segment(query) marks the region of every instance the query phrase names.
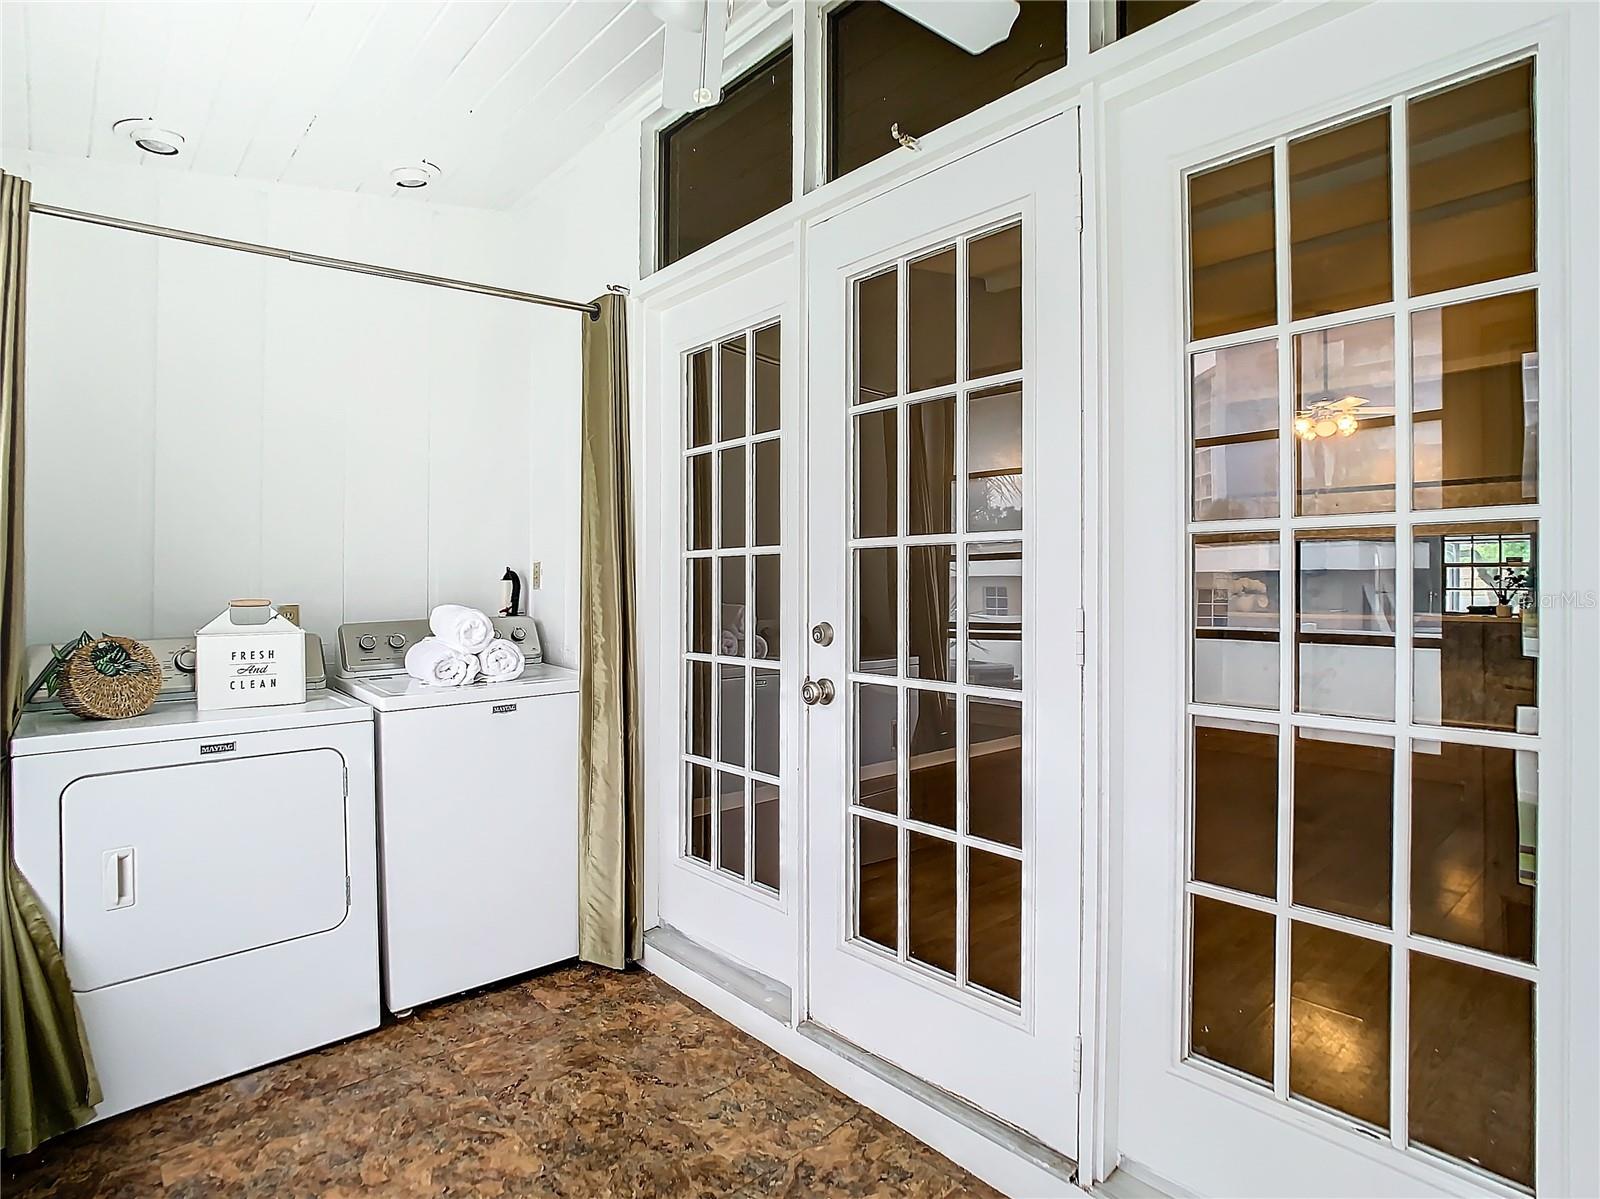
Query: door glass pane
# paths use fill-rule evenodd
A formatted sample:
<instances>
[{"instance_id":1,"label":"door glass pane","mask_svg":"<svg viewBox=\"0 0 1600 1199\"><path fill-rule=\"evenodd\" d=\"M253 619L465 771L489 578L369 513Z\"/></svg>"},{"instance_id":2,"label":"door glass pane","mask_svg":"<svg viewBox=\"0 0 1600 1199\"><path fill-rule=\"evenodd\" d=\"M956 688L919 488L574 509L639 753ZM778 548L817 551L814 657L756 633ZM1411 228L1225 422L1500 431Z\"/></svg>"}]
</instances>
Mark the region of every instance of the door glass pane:
<instances>
[{"instance_id":1,"label":"door glass pane","mask_svg":"<svg viewBox=\"0 0 1600 1199\"><path fill-rule=\"evenodd\" d=\"M898 459L897 411L890 408L863 414L855 418L855 489L856 535L863 538L894 536L898 529L897 494Z\"/></svg>"},{"instance_id":2,"label":"door glass pane","mask_svg":"<svg viewBox=\"0 0 1600 1199\"><path fill-rule=\"evenodd\" d=\"M781 420L781 325L773 324L754 332L755 362L754 366L755 386L754 409L755 418L754 433L759 434L777 431Z\"/></svg>"},{"instance_id":3,"label":"door glass pane","mask_svg":"<svg viewBox=\"0 0 1600 1199\"><path fill-rule=\"evenodd\" d=\"M956 435L954 397L945 397L908 406L909 456L908 530L911 535L949 534L955 533L954 490Z\"/></svg>"},{"instance_id":4,"label":"door glass pane","mask_svg":"<svg viewBox=\"0 0 1600 1199\"><path fill-rule=\"evenodd\" d=\"M1190 1053L1271 1083L1273 1075L1275 924L1272 915L1197 895L1192 899L1191 1004L1189 1031Z\"/></svg>"},{"instance_id":5,"label":"door glass pane","mask_svg":"<svg viewBox=\"0 0 1600 1199\"><path fill-rule=\"evenodd\" d=\"M718 666L719 689L718 754L717 761L732 766L743 766L745 762L745 694L746 671L743 666L724 663Z\"/></svg>"},{"instance_id":6,"label":"door glass pane","mask_svg":"<svg viewBox=\"0 0 1600 1199\"><path fill-rule=\"evenodd\" d=\"M1394 713L1394 639L1396 615L1395 545L1390 531L1325 530L1300 534L1297 540L1297 705L1299 711L1392 720Z\"/></svg>"},{"instance_id":7,"label":"door glass pane","mask_svg":"<svg viewBox=\"0 0 1600 1199\"><path fill-rule=\"evenodd\" d=\"M892 267L856 283L857 359L857 403L866 403L898 395L898 336L897 271Z\"/></svg>"},{"instance_id":8,"label":"door glass pane","mask_svg":"<svg viewBox=\"0 0 1600 1199\"><path fill-rule=\"evenodd\" d=\"M1291 930L1291 1004L1290 1093L1349 1115L1378 1129L1389 1125L1390 952L1387 945L1296 921Z\"/></svg>"},{"instance_id":9,"label":"door glass pane","mask_svg":"<svg viewBox=\"0 0 1600 1199\"><path fill-rule=\"evenodd\" d=\"M895 953L898 948L898 831L895 825L856 816L853 822L855 827L857 936Z\"/></svg>"},{"instance_id":10,"label":"door glass pane","mask_svg":"<svg viewBox=\"0 0 1600 1199\"><path fill-rule=\"evenodd\" d=\"M1022 844L1022 710L1020 704L974 699L968 703L968 759L969 831L972 835L1019 848Z\"/></svg>"},{"instance_id":11,"label":"door glass pane","mask_svg":"<svg viewBox=\"0 0 1600 1199\"><path fill-rule=\"evenodd\" d=\"M1279 437L1279 399L1277 342L1263 341L1191 355L1191 394L1193 429L1193 514L1196 521L1278 516Z\"/></svg>"},{"instance_id":12,"label":"door glass pane","mask_svg":"<svg viewBox=\"0 0 1600 1199\"><path fill-rule=\"evenodd\" d=\"M971 542L966 552L968 630L967 681L969 685L1018 689L1022 687L1023 649L1023 554L1021 542Z\"/></svg>"},{"instance_id":13,"label":"door glass pane","mask_svg":"<svg viewBox=\"0 0 1600 1199\"><path fill-rule=\"evenodd\" d=\"M1538 707L1540 605L1537 578L1538 527L1536 522L1498 522L1455 526L1417 526L1413 531L1414 668L1413 701L1417 723L1529 733L1538 732Z\"/></svg>"},{"instance_id":14,"label":"door glass pane","mask_svg":"<svg viewBox=\"0 0 1600 1199\"><path fill-rule=\"evenodd\" d=\"M718 771L718 794L719 826L718 865L722 869L743 878L745 858L745 779L740 775Z\"/></svg>"},{"instance_id":15,"label":"door glass pane","mask_svg":"<svg viewBox=\"0 0 1600 1199\"><path fill-rule=\"evenodd\" d=\"M703 349L690 355L688 362L688 387L689 447L698 447L707 445L713 440L712 409L711 350Z\"/></svg>"},{"instance_id":16,"label":"door glass pane","mask_svg":"<svg viewBox=\"0 0 1600 1199\"><path fill-rule=\"evenodd\" d=\"M777 546L781 540L781 490L780 441L774 439L757 442L754 447L755 492L754 497L754 546Z\"/></svg>"},{"instance_id":17,"label":"door glass pane","mask_svg":"<svg viewBox=\"0 0 1600 1199\"><path fill-rule=\"evenodd\" d=\"M972 532L1021 530L1023 505L1022 392L1020 383L973 392L968 398L967 529Z\"/></svg>"},{"instance_id":18,"label":"door glass pane","mask_svg":"<svg viewBox=\"0 0 1600 1199\"><path fill-rule=\"evenodd\" d=\"M908 548L907 607L909 634L907 673L908 677L949 682L955 680L956 600L953 589L954 545L917 545Z\"/></svg>"},{"instance_id":19,"label":"door glass pane","mask_svg":"<svg viewBox=\"0 0 1600 1199\"><path fill-rule=\"evenodd\" d=\"M1297 320L1385 302L1393 298L1393 264L1391 222L1390 120L1388 110L1290 143L1288 150L1293 314Z\"/></svg>"},{"instance_id":20,"label":"door glass pane","mask_svg":"<svg viewBox=\"0 0 1600 1199\"><path fill-rule=\"evenodd\" d=\"M969 380L1022 369L1022 225L1013 225L970 242L968 252Z\"/></svg>"},{"instance_id":21,"label":"door glass pane","mask_svg":"<svg viewBox=\"0 0 1600 1199\"><path fill-rule=\"evenodd\" d=\"M741 556L720 558L720 602L717 653L724 656L742 657L745 653L745 632L748 620L745 599L745 558Z\"/></svg>"},{"instance_id":22,"label":"door glass pane","mask_svg":"<svg viewBox=\"0 0 1600 1199\"><path fill-rule=\"evenodd\" d=\"M744 337L723 343L719 348L720 359L719 390L719 440L728 440L745 436L746 427L746 350Z\"/></svg>"},{"instance_id":23,"label":"door glass pane","mask_svg":"<svg viewBox=\"0 0 1600 1199\"><path fill-rule=\"evenodd\" d=\"M956 827L957 774L955 748L957 698L951 694L912 687L906 689L907 719L910 729L908 776L910 818L954 831Z\"/></svg>"},{"instance_id":24,"label":"door glass pane","mask_svg":"<svg viewBox=\"0 0 1600 1199\"><path fill-rule=\"evenodd\" d=\"M897 551L891 547L855 550L856 603L855 608L854 669L859 672L892 675L898 674L898 655L897 644L899 615L897 576Z\"/></svg>"},{"instance_id":25,"label":"door glass pane","mask_svg":"<svg viewBox=\"0 0 1600 1199\"><path fill-rule=\"evenodd\" d=\"M753 649L753 657L775 660L780 656L781 640L781 560L778 554L764 554L754 556L755 626L756 634Z\"/></svg>"},{"instance_id":26,"label":"door glass pane","mask_svg":"<svg viewBox=\"0 0 1600 1199\"><path fill-rule=\"evenodd\" d=\"M1191 314L1193 339L1207 338L1268 325L1275 321L1277 306L1272 155L1269 151L1188 177L1191 278Z\"/></svg>"},{"instance_id":27,"label":"door glass pane","mask_svg":"<svg viewBox=\"0 0 1600 1199\"><path fill-rule=\"evenodd\" d=\"M1231 534L1196 538L1194 546L1194 597L1193 691L1196 702L1275 709L1279 702L1280 548L1275 534Z\"/></svg>"},{"instance_id":28,"label":"door glass pane","mask_svg":"<svg viewBox=\"0 0 1600 1199\"><path fill-rule=\"evenodd\" d=\"M687 548L691 550L702 550L712 548L712 521L713 499L711 454L706 453L693 456L688 459L688 482L689 494L688 511Z\"/></svg>"},{"instance_id":29,"label":"door glass pane","mask_svg":"<svg viewBox=\"0 0 1600 1199\"><path fill-rule=\"evenodd\" d=\"M896 688L855 684L855 708L856 720L855 753L856 803L863 807L891 814L898 812L898 700Z\"/></svg>"},{"instance_id":30,"label":"door glass pane","mask_svg":"<svg viewBox=\"0 0 1600 1199\"><path fill-rule=\"evenodd\" d=\"M1412 953L1410 992L1410 1097L1408 1112L1410 1139L1531 1188L1534 1184L1534 989L1532 983L1420 953Z\"/></svg>"},{"instance_id":31,"label":"door glass pane","mask_svg":"<svg viewBox=\"0 0 1600 1199\"><path fill-rule=\"evenodd\" d=\"M774 891L780 888L781 819L778 784L752 779L753 847L754 858L752 878L755 882Z\"/></svg>"},{"instance_id":32,"label":"door glass pane","mask_svg":"<svg viewBox=\"0 0 1600 1199\"><path fill-rule=\"evenodd\" d=\"M1300 447L1297 458L1298 510L1302 515L1390 511L1394 508L1395 456L1395 406L1393 320L1383 318L1299 335L1295 339L1297 391L1293 431Z\"/></svg>"},{"instance_id":33,"label":"door glass pane","mask_svg":"<svg viewBox=\"0 0 1600 1199\"><path fill-rule=\"evenodd\" d=\"M972 984L1016 1002L1021 1000L1022 876L1022 864L1017 860L973 848L964 851L968 860L970 906L968 955L969 959L969 978Z\"/></svg>"},{"instance_id":34,"label":"door glass pane","mask_svg":"<svg viewBox=\"0 0 1600 1199\"><path fill-rule=\"evenodd\" d=\"M723 548L740 548L746 545L745 530L746 522L745 499L745 448L739 446L720 451L718 465L720 483L719 546Z\"/></svg>"},{"instance_id":35,"label":"door glass pane","mask_svg":"<svg viewBox=\"0 0 1600 1199\"><path fill-rule=\"evenodd\" d=\"M756 669L753 673L753 723L752 734L753 758L752 765L755 770L773 776L779 775L780 735L780 678L777 670Z\"/></svg>"},{"instance_id":36,"label":"door glass pane","mask_svg":"<svg viewBox=\"0 0 1600 1199\"><path fill-rule=\"evenodd\" d=\"M1194 879L1271 898L1277 895L1278 735L1274 728L1197 717L1194 723L1193 870Z\"/></svg>"},{"instance_id":37,"label":"door glass pane","mask_svg":"<svg viewBox=\"0 0 1600 1199\"><path fill-rule=\"evenodd\" d=\"M711 688L712 668L710 662L687 662L686 744L687 752L698 757L707 758L711 756L712 723Z\"/></svg>"},{"instance_id":38,"label":"door glass pane","mask_svg":"<svg viewBox=\"0 0 1600 1199\"><path fill-rule=\"evenodd\" d=\"M1418 741L1412 751L1411 922L1414 933L1532 962L1537 869L1538 757L1531 751Z\"/></svg>"},{"instance_id":39,"label":"door glass pane","mask_svg":"<svg viewBox=\"0 0 1600 1199\"><path fill-rule=\"evenodd\" d=\"M914 392L950 384L955 381L956 337L956 251L952 248L911 261L908 270L909 309L908 388Z\"/></svg>"},{"instance_id":40,"label":"door glass pane","mask_svg":"<svg viewBox=\"0 0 1600 1199\"><path fill-rule=\"evenodd\" d=\"M686 782L688 842L688 855L709 864L711 860L711 772L709 767L687 762L686 767Z\"/></svg>"},{"instance_id":41,"label":"door glass pane","mask_svg":"<svg viewBox=\"0 0 1600 1199\"><path fill-rule=\"evenodd\" d=\"M717 626L712 597L712 560L708 558L689 559L689 592L687 605L688 621L688 647L690 652L712 654Z\"/></svg>"},{"instance_id":42,"label":"door glass pane","mask_svg":"<svg viewBox=\"0 0 1600 1199\"><path fill-rule=\"evenodd\" d=\"M1410 101L1408 111L1411 291L1421 295L1528 272L1534 270L1533 103L1533 64L1529 60L1459 86Z\"/></svg>"},{"instance_id":43,"label":"door glass pane","mask_svg":"<svg viewBox=\"0 0 1600 1199\"><path fill-rule=\"evenodd\" d=\"M954 842L912 831L909 835L908 911L909 937L909 956L953 976L956 970L956 847Z\"/></svg>"},{"instance_id":44,"label":"door glass pane","mask_svg":"<svg viewBox=\"0 0 1600 1199\"><path fill-rule=\"evenodd\" d=\"M1293 802L1293 903L1381 925L1390 924L1394 762L1393 742L1387 737L1304 728L1297 730L1294 747Z\"/></svg>"},{"instance_id":45,"label":"door glass pane","mask_svg":"<svg viewBox=\"0 0 1600 1199\"><path fill-rule=\"evenodd\" d=\"M1535 293L1521 292L1417 313L1412 316L1415 507L1431 508L1530 503L1538 500L1539 384Z\"/></svg>"}]
</instances>

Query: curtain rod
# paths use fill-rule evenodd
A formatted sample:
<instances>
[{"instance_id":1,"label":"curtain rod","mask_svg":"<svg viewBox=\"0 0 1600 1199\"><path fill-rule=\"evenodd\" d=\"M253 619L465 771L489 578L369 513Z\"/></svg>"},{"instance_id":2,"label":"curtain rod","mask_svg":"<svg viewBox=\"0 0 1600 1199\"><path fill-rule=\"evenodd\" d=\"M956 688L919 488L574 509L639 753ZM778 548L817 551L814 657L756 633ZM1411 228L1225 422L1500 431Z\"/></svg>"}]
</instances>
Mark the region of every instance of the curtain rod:
<instances>
[{"instance_id":1,"label":"curtain rod","mask_svg":"<svg viewBox=\"0 0 1600 1199\"><path fill-rule=\"evenodd\" d=\"M255 243L235 240L120 218L33 202L29 204L32 213L236 251L292 262L461 291L584 313L597 318L600 310L598 304L583 302L332 257L306 253Z\"/></svg>"}]
</instances>

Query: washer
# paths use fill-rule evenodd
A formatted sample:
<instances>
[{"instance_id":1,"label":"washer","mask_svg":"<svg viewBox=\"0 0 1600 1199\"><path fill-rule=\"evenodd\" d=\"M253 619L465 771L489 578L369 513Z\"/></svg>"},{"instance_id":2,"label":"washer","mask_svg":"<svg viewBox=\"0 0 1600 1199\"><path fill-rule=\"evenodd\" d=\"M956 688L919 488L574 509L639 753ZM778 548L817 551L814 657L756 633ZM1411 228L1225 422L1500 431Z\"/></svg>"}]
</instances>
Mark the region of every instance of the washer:
<instances>
[{"instance_id":1,"label":"washer","mask_svg":"<svg viewBox=\"0 0 1600 1199\"><path fill-rule=\"evenodd\" d=\"M194 703L194 638L150 642L164 669L163 690L151 710L135 719L85 722L50 701L29 706L12 745L16 859L41 899L65 960L103 1091L97 1120L374 1028L380 1023L372 722L369 708L324 687L320 641L307 634L308 701L299 705L200 712ZM45 645L27 652L31 679L51 652Z\"/></svg>"},{"instance_id":2,"label":"washer","mask_svg":"<svg viewBox=\"0 0 1600 1199\"><path fill-rule=\"evenodd\" d=\"M573 957L577 954L577 681L574 670L543 663L536 626L527 617L496 617L497 634L524 648L525 673L514 682L453 687L427 686L404 673L404 652L430 631L423 620L365 622L341 626L333 686L373 707L376 720L383 978L385 1006L402 1015L417 1005Z\"/></svg>"}]
</instances>

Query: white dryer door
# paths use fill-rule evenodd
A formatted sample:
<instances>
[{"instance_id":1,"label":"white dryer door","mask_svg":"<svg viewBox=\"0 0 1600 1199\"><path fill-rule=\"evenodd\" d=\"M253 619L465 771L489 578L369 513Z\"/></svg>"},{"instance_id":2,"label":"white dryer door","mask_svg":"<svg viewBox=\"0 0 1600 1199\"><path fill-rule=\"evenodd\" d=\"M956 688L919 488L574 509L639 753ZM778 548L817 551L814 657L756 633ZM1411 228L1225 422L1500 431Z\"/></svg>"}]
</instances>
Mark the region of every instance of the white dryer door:
<instances>
[{"instance_id":1,"label":"white dryer door","mask_svg":"<svg viewBox=\"0 0 1600 1199\"><path fill-rule=\"evenodd\" d=\"M63 951L75 991L86 991L332 929L343 921L347 908L345 773L341 756L330 748L86 776L70 783L61 796Z\"/></svg>"}]
</instances>

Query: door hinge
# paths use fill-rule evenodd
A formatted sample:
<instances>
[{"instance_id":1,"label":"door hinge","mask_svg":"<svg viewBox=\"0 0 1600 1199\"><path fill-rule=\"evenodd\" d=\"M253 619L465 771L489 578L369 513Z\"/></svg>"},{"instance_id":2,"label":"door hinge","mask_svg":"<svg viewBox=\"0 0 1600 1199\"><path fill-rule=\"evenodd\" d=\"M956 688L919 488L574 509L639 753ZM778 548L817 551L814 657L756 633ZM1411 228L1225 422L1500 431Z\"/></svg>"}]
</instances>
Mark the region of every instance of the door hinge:
<instances>
[{"instance_id":1,"label":"door hinge","mask_svg":"<svg viewBox=\"0 0 1600 1199\"><path fill-rule=\"evenodd\" d=\"M342 765L343 783L343 792L344 798L348 799L349 793L349 786L348 765Z\"/></svg>"},{"instance_id":2,"label":"door hinge","mask_svg":"<svg viewBox=\"0 0 1600 1199\"><path fill-rule=\"evenodd\" d=\"M1084 609L1078 608L1075 616L1074 639L1076 662L1081 667L1085 666L1086 643L1085 625L1086 625Z\"/></svg>"},{"instance_id":3,"label":"door hinge","mask_svg":"<svg viewBox=\"0 0 1600 1199\"><path fill-rule=\"evenodd\" d=\"M1081 1036L1074 1037L1073 1056L1073 1075L1075 1088L1081 1089L1082 1054L1083 1045Z\"/></svg>"},{"instance_id":4,"label":"door hinge","mask_svg":"<svg viewBox=\"0 0 1600 1199\"><path fill-rule=\"evenodd\" d=\"M347 875L346 880L346 900L347 908L352 904L353 898L353 892L351 876Z\"/></svg>"}]
</instances>

